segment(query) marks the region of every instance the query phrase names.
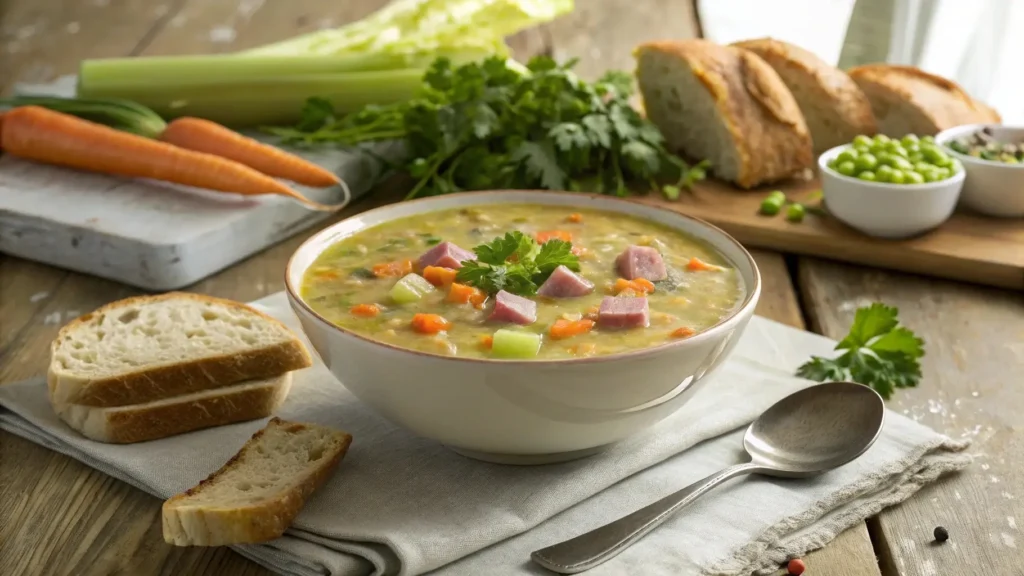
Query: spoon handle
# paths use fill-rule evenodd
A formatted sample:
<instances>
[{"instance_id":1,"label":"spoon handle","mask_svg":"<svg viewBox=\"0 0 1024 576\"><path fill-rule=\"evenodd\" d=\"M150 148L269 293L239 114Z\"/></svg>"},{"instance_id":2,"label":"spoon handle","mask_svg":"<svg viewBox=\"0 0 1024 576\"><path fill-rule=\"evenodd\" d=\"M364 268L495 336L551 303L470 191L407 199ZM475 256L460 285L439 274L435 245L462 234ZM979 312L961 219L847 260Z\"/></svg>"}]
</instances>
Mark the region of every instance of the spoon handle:
<instances>
[{"instance_id":1,"label":"spoon handle","mask_svg":"<svg viewBox=\"0 0 1024 576\"><path fill-rule=\"evenodd\" d=\"M591 531L557 544L535 551L531 555L533 561L548 569L561 574L575 574L595 567L614 557L661 524L670 516L716 486L734 477L755 472L762 468L751 462L730 467L709 476L628 515Z\"/></svg>"}]
</instances>

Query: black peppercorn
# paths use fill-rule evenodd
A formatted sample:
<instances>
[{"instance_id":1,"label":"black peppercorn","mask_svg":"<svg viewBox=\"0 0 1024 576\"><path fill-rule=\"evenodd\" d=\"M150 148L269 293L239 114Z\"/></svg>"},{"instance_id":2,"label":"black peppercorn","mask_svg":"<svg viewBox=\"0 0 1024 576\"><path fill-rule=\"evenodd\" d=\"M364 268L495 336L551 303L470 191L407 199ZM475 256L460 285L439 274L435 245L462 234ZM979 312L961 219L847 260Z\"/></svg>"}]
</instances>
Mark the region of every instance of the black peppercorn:
<instances>
[{"instance_id":1,"label":"black peppercorn","mask_svg":"<svg viewBox=\"0 0 1024 576\"><path fill-rule=\"evenodd\" d=\"M934 535L935 541L940 542L946 542L949 538L949 534L946 528L939 526L934 529Z\"/></svg>"}]
</instances>

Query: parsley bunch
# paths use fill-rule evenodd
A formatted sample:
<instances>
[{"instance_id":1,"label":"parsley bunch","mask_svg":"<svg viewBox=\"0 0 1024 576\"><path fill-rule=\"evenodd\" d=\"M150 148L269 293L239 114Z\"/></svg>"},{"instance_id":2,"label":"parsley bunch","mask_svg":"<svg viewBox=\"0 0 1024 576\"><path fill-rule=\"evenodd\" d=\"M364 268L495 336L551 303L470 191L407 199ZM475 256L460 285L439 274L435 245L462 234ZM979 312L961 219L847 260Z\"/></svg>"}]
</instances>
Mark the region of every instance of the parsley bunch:
<instances>
[{"instance_id":1,"label":"parsley bunch","mask_svg":"<svg viewBox=\"0 0 1024 576\"><path fill-rule=\"evenodd\" d=\"M304 108L302 121L294 128L270 130L291 144L332 142L350 145L370 141L404 139L411 157L402 166L417 182L408 197L436 195L468 190L515 189L589 190L622 196L628 195L627 182L641 181L657 189L659 182L670 182L660 188L671 199L705 175L706 161L692 167L665 149L662 134L628 103L633 89L630 75L612 71L593 83L582 81L571 71L575 61L559 65L549 57L533 57L524 73L510 68L504 58L492 58L455 67L447 59L438 57L424 75L421 94L412 101L385 106L372 106L338 119L328 101L314 97Z\"/></svg>"},{"instance_id":2,"label":"parsley bunch","mask_svg":"<svg viewBox=\"0 0 1024 576\"><path fill-rule=\"evenodd\" d=\"M503 290L511 293L528 296L535 294L538 288L560 264L574 271L580 271L578 257L571 252L572 244L555 238L540 245L532 238L516 230L496 238L492 242L475 246L474 251L478 259L474 261L464 261L456 276L458 282L474 286L490 294Z\"/></svg>"},{"instance_id":3,"label":"parsley bunch","mask_svg":"<svg viewBox=\"0 0 1024 576\"><path fill-rule=\"evenodd\" d=\"M883 398L888 399L896 388L915 387L921 378L919 359L924 355L923 341L910 330L899 325L897 308L875 303L870 306L858 309L849 333L834 349L844 351L838 358L830 359L814 356L797 370L798 376L817 381L854 381L874 388Z\"/></svg>"}]
</instances>

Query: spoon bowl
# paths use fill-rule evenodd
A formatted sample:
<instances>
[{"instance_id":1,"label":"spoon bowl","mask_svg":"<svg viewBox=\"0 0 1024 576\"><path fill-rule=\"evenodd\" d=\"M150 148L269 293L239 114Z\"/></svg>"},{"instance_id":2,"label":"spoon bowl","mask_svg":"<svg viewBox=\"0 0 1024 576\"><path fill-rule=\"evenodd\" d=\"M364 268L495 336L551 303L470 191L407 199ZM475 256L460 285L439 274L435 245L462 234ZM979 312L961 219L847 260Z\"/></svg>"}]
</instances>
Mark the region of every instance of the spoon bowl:
<instances>
[{"instance_id":1,"label":"spoon bowl","mask_svg":"<svg viewBox=\"0 0 1024 576\"><path fill-rule=\"evenodd\" d=\"M744 447L752 458L752 462L763 467L758 473L782 477L805 477L815 475L848 463L862 454L874 443L881 431L885 411L883 399L870 387L850 382L833 382L827 384L809 387L784 398L772 406L750 425L744 437Z\"/></svg>"}]
</instances>

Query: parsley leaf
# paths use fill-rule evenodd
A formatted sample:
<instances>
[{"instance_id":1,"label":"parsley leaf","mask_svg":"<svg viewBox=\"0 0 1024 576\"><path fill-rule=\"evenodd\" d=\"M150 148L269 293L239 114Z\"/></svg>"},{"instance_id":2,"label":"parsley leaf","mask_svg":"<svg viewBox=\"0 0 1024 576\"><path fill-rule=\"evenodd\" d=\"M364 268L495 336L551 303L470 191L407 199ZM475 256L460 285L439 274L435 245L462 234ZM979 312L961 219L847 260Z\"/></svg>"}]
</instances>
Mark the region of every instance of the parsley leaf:
<instances>
[{"instance_id":1,"label":"parsley leaf","mask_svg":"<svg viewBox=\"0 0 1024 576\"><path fill-rule=\"evenodd\" d=\"M473 249L478 258L474 261L465 261L455 277L458 282L470 285L492 294L502 290L525 296L533 295L539 287L560 264L577 272L580 268L577 256L572 253L572 244L556 238L539 246L534 239L518 231L512 231L485 244L478 245Z\"/></svg>"},{"instance_id":2,"label":"parsley leaf","mask_svg":"<svg viewBox=\"0 0 1024 576\"><path fill-rule=\"evenodd\" d=\"M872 387L885 399L889 399L896 388L916 387L922 375L919 360L924 354L923 341L907 328L899 325L897 308L878 303L858 309L848 335L836 345L835 349L844 351L838 357L831 359L814 356L797 370L798 376L817 381L853 381Z\"/></svg>"},{"instance_id":3,"label":"parsley leaf","mask_svg":"<svg viewBox=\"0 0 1024 576\"><path fill-rule=\"evenodd\" d=\"M555 190L562 190L565 186L566 175L559 165L554 151L549 143L539 143L526 141L521 143L512 153L511 157L513 161L521 161L525 167L527 175L538 179L544 188Z\"/></svg>"}]
</instances>

